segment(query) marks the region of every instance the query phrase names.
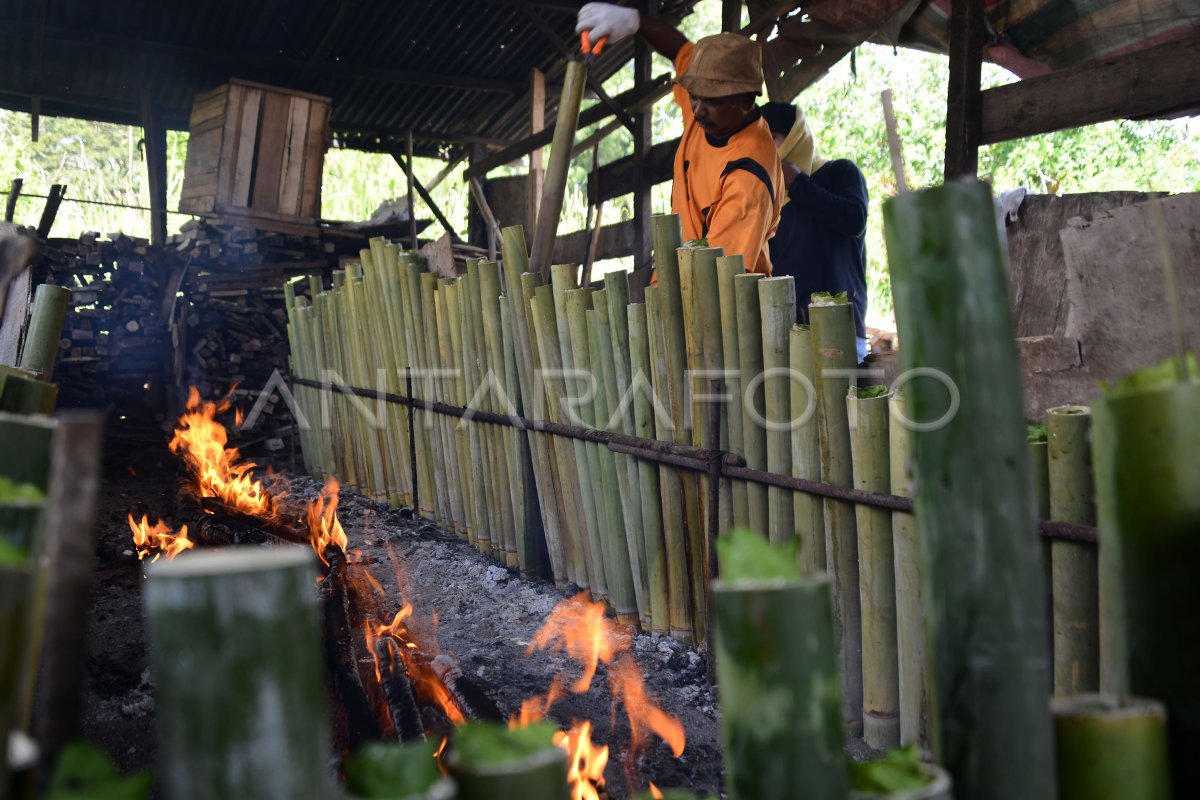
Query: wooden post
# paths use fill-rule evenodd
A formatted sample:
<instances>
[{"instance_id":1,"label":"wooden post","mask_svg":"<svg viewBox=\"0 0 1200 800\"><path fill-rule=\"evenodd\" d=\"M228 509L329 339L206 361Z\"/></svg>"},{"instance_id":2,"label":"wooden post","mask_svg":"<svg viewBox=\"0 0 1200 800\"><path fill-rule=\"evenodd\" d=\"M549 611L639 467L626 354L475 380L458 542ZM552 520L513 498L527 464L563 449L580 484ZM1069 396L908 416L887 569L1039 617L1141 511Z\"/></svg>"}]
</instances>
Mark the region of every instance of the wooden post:
<instances>
[{"instance_id":1,"label":"wooden post","mask_svg":"<svg viewBox=\"0 0 1200 800\"><path fill-rule=\"evenodd\" d=\"M415 189L414 138L412 130L408 130L406 138L406 162L405 166L407 189L407 202L410 227L411 249L416 252L419 248L416 219L415 198Z\"/></svg>"},{"instance_id":2,"label":"wooden post","mask_svg":"<svg viewBox=\"0 0 1200 800\"><path fill-rule=\"evenodd\" d=\"M532 270L542 275L544 279L548 277L566 186L570 163L570 155L579 119L580 104L588 69L580 62L572 60L567 65L562 93L559 104L550 157L544 184L530 260Z\"/></svg>"},{"instance_id":3,"label":"wooden post","mask_svg":"<svg viewBox=\"0 0 1200 800\"><path fill-rule=\"evenodd\" d=\"M633 271L651 264L653 237L651 226L652 209L652 184L647 170L639 170L634 184L633 203L634 236ZM652 108L646 108L634 113L634 158L640 163L645 163L652 144ZM643 38L639 37L634 42L634 91L642 90L651 80L653 52ZM658 4L645 0L638 0L637 7L642 15L655 15ZM602 199L597 202L598 216L605 205Z\"/></svg>"},{"instance_id":4,"label":"wooden post","mask_svg":"<svg viewBox=\"0 0 1200 800\"><path fill-rule=\"evenodd\" d=\"M14 179L7 197L4 215L4 221L10 223L14 222L15 208L20 196L23 185L23 179L18 177ZM2 308L0 308L0 313L2 313Z\"/></svg>"},{"instance_id":5,"label":"wooden post","mask_svg":"<svg viewBox=\"0 0 1200 800\"><path fill-rule=\"evenodd\" d=\"M167 156L166 152L167 140L166 128L162 127L159 115L154 103L151 90L147 88L141 91L140 102L151 211L151 244L156 247L165 246L167 226Z\"/></svg>"},{"instance_id":6,"label":"wooden post","mask_svg":"<svg viewBox=\"0 0 1200 800\"><path fill-rule=\"evenodd\" d=\"M65 195L66 185L58 184L53 184L45 204L42 215L36 230L38 238L44 240L48 237L56 217L58 210Z\"/></svg>"},{"instance_id":7,"label":"wooden post","mask_svg":"<svg viewBox=\"0 0 1200 800\"><path fill-rule=\"evenodd\" d=\"M982 125L981 72L985 31L984 0L950 0L951 11L949 21L949 54L950 70L948 86L945 165L944 172L946 180L975 176L977 171Z\"/></svg>"},{"instance_id":8,"label":"wooden post","mask_svg":"<svg viewBox=\"0 0 1200 800\"><path fill-rule=\"evenodd\" d=\"M721 28L722 32L739 32L741 27L742 5L742 0L722 0L722 26Z\"/></svg>"}]
</instances>

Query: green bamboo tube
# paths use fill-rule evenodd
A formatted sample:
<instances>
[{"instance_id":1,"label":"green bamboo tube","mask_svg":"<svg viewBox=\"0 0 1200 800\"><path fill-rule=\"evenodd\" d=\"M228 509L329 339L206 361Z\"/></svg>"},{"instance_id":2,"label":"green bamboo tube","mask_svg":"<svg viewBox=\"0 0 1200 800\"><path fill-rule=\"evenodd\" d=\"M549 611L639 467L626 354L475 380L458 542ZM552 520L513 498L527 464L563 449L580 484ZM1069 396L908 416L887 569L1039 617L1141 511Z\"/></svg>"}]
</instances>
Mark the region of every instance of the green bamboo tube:
<instances>
[{"instance_id":1,"label":"green bamboo tube","mask_svg":"<svg viewBox=\"0 0 1200 800\"><path fill-rule=\"evenodd\" d=\"M767 438L765 426L765 392L761 377L764 369L760 301L757 285L764 277L760 274L749 273L735 276L733 280L737 313L737 341L739 349L739 365L743 415L742 432L744 457L749 468L766 471L767 467ZM767 536L769 528L769 497L767 487L756 483L746 483L745 488L747 499L747 525L752 530Z\"/></svg>"},{"instance_id":2,"label":"green bamboo tube","mask_svg":"<svg viewBox=\"0 0 1200 800\"><path fill-rule=\"evenodd\" d=\"M683 506L684 498L682 480L678 469L665 465L659 465L659 479L668 600L667 623L671 637L690 646L694 629L693 618L692 587L689 577L685 525ZM656 437L662 441L672 441L674 435L670 428L674 423L671 414L667 356L660 302L661 286L650 286L645 291L645 312L648 334L648 347L655 400L663 406L665 419L655 423ZM662 626L657 619L654 624Z\"/></svg>"},{"instance_id":3,"label":"green bamboo tube","mask_svg":"<svg viewBox=\"0 0 1200 800\"><path fill-rule=\"evenodd\" d=\"M612 553L612 539L609 532L599 459L598 444L573 440L581 456L577 465L585 517L587 522L590 572L595 590L598 576L603 575L602 585L605 598L616 605L614 583L621 580L615 573L615 562ZM571 353L571 368L589 377L588 385L581 388L581 381L568 377L564 384L566 391L565 399L578 399L590 389L594 395L594 380L591 372L586 319L586 310L591 307L591 289L569 289L562 293L562 309L568 324L568 338L566 342ZM594 428L594 401L578 404L574 413L565 417L564 422ZM621 605L625 607L625 598L621 597Z\"/></svg>"},{"instance_id":4,"label":"green bamboo tube","mask_svg":"<svg viewBox=\"0 0 1200 800\"><path fill-rule=\"evenodd\" d=\"M368 359L374 358L376 351L369 345L367 333L370 324L368 312L368 288L363 277L357 273L347 283L350 317L350 337L348 343L352 348L348 354L349 362L353 367L354 385L366 388L376 388L376 377ZM354 404L359 410L360 431L370 459L369 464L373 478L374 498L379 501L388 501L397 494L390 463L385 457L386 435L379 421L381 416L386 413L386 402L376 402L374 408L369 409L366 400L355 396Z\"/></svg>"},{"instance_id":5,"label":"green bamboo tube","mask_svg":"<svg viewBox=\"0 0 1200 800\"><path fill-rule=\"evenodd\" d=\"M346 462L346 444L349 434L343 431L345 421L341 412L342 399L338 393L322 391L320 397L322 420L322 427L328 426L328 438L332 460L330 466L331 474L337 477L342 485L349 487L354 485L350 468ZM319 377L323 381L337 369L336 357L333 351L332 339L335 323L333 319L333 289L317 293L313 302L313 311L310 320L320 371Z\"/></svg>"},{"instance_id":6,"label":"green bamboo tube","mask_svg":"<svg viewBox=\"0 0 1200 800\"><path fill-rule=\"evenodd\" d=\"M347 396L334 389L331 406L336 428L339 457L339 472L344 475L343 483L347 484L351 490L358 491L365 485L366 475L359 476L359 458L361 451L355 446L356 432ZM322 295L325 305L322 315L325 322L323 333L331 381L346 379L342 334L344 323L340 309L341 300L339 296L345 286L346 276L344 271L334 271L331 289Z\"/></svg>"},{"instance_id":7,"label":"green bamboo tube","mask_svg":"<svg viewBox=\"0 0 1200 800\"><path fill-rule=\"evenodd\" d=\"M464 485L453 489L464 492L464 500L470 506L467 514L470 524L469 540L481 552L491 552L491 538L489 513L484 483L487 477L477 429L475 425L458 423L455 428L461 435L463 457L460 461L460 478L464 479ZM467 384L469 380L466 363L471 342L463 335L461 294L467 290L463 283L447 281L440 286L439 295L444 293L451 352L449 367L457 372L451 380L454 386L455 405L465 406L467 401Z\"/></svg>"},{"instance_id":8,"label":"green bamboo tube","mask_svg":"<svg viewBox=\"0 0 1200 800\"><path fill-rule=\"evenodd\" d=\"M49 284L41 284L36 291L31 311L31 316L18 366L48 380L52 380L70 294L70 289Z\"/></svg>"},{"instance_id":9,"label":"green bamboo tube","mask_svg":"<svg viewBox=\"0 0 1200 800\"><path fill-rule=\"evenodd\" d=\"M811 338L816 371L817 411L822 481L845 488L853 485L851 448L845 400L851 382L848 371L857 367L856 344L851 304L843 300L810 303ZM861 725L863 700L861 643L862 639L859 588L859 558L854 505L826 498L824 502L827 561L834 592L834 619L841 657L845 722L853 733Z\"/></svg>"},{"instance_id":10,"label":"green bamboo tube","mask_svg":"<svg viewBox=\"0 0 1200 800\"><path fill-rule=\"evenodd\" d=\"M1039 425L1027 425L1027 447L1031 464L1031 473L1037 520L1050 520L1048 436L1046 434L1046 427L1043 423ZM1054 654L1054 604L1052 554L1053 540L1043 537L1041 543L1041 561L1043 573L1043 584L1047 589L1048 602L1046 624L1048 653ZM1054 672L1052 667L1050 677L1050 691L1053 692ZM1103 624L1102 618L1098 623Z\"/></svg>"},{"instance_id":11,"label":"green bamboo tube","mask_svg":"<svg viewBox=\"0 0 1200 800\"><path fill-rule=\"evenodd\" d=\"M358 368L356 356L359 352L353 310L354 283L356 276L354 270L355 265L351 264L345 272L340 286L335 288L334 299L337 309L335 317L337 327L335 345L338 349L340 357L338 373L342 380L352 384L358 384ZM351 434L350 440L351 456L354 460L357 479L356 491L369 497L377 498L379 491L373 458L374 454L368 443L365 421L360 413L361 399L349 394L342 394L341 398L347 427Z\"/></svg>"},{"instance_id":12,"label":"green bamboo tube","mask_svg":"<svg viewBox=\"0 0 1200 800\"><path fill-rule=\"evenodd\" d=\"M1053 624L1054 694L1075 694L1099 691L1099 588L1097 549L1073 542L1055 541L1051 543L1051 589ZM1096 523L1095 500L1091 459L1091 413L1086 407L1063 405L1046 411L1050 519L1093 527Z\"/></svg>"},{"instance_id":13,"label":"green bamboo tube","mask_svg":"<svg viewBox=\"0 0 1200 800\"><path fill-rule=\"evenodd\" d=\"M902 347L902 368L938 370L946 379L911 379L905 388L910 417L931 425L914 436L916 517L921 545L936 691L933 742L940 761L952 775L957 795L982 800L1019 797L1034 800L1055 796L1051 727L1046 699L1049 657L1045 650L1045 606L1025 441L1019 367L1009 306L1007 271L989 187L977 182L958 182L893 198L883 208ZM960 399L954 418L937 423L953 398Z\"/></svg>"},{"instance_id":14,"label":"green bamboo tube","mask_svg":"<svg viewBox=\"0 0 1200 800\"><path fill-rule=\"evenodd\" d=\"M1127 693L1163 701L1167 707L1172 782L1178 797L1187 794L1200 782L1200 767L1194 756L1200 748L1200 643L1195 636L1194 621L1200 608L1195 587L1195 564L1200 563L1200 474L1195 453L1200 452L1200 384L1193 379L1115 391L1093 404L1093 448L1101 548L1101 598L1105 624L1103 681Z\"/></svg>"},{"instance_id":15,"label":"green bamboo tube","mask_svg":"<svg viewBox=\"0 0 1200 800\"><path fill-rule=\"evenodd\" d=\"M489 370L489 351L483 331L483 315L479 268L483 258L468 267L465 326L473 335L471 383L468 387L468 401L483 391L485 376ZM491 530L492 554L507 566L516 567L515 532L511 528L512 510L507 488L496 480L487 480L485 486L492 523ZM496 425L471 421L478 429L486 467L493 476L503 475L503 457ZM487 393L480 395L479 407L488 410L496 409ZM506 543L510 538L512 542L511 551Z\"/></svg>"},{"instance_id":16,"label":"green bamboo tube","mask_svg":"<svg viewBox=\"0 0 1200 800\"><path fill-rule=\"evenodd\" d=\"M886 510L859 504L855 507L860 573L860 605L862 616L863 700L863 738L866 743L877 750L888 750L900 745L896 588L891 514ZM862 392L851 386L846 401L852 452L854 488L862 491L890 494L889 423L889 401L886 387L878 386Z\"/></svg>"},{"instance_id":17,"label":"green bamboo tube","mask_svg":"<svg viewBox=\"0 0 1200 800\"><path fill-rule=\"evenodd\" d=\"M450 508L460 522L460 535L472 543L475 529L475 518L470 483L469 452L464 433L454 419L439 414L434 417L434 424L442 427L442 438L445 443L445 470L433 465L433 481L440 509ZM449 314L449 293L444 290L436 276L430 273L420 273L421 301L425 307L425 321L429 352L430 367L440 372L430 380L431 391L443 402L458 405L455 359Z\"/></svg>"},{"instance_id":18,"label":"green bamboo tube","mask_svg":"<svg viewBox=\"0 0 1200 800\"><path fill-rule=\"evenodd\" d=\"M758 282L764 374L763 388L765 417L770 426L766 433L767 469L774 474L787 475L791 473L791 437L790 424L792 417L790 407L791 381L787 374L790 366L790 330L796 318L794 278L787 276L763 279ZM768 534L772 543L785 543L793 540L795 535L794 507L792 493L785 489L770 486L768 490Z\"/></svg>"},{"instance_id":19,"label":"green bamboo tube","mask_svg":"<svg viewBox=\"0 0 1200 800\"><path fill-rule=\"evenodd\" d=\"M500 515L495 483L488 478L496 474L485 426L474 420L464 421L471 444L473 479L479 476L474 488L482 520L477 535L478 545L483 552L495 555L498 543L503 559L503 535L499 529ZM465 407L471 402L479 384L478 358L474 328L475 315L473 297L477 297L477 261L470 261L468 267L468 274L455 284L455 297L457 301L457 323L461 333L462 356L461 405Z\"/></svg>"},{"instance_id":20,"label":"green bamboo tube","mask_svg":"<svg viewBox=\"0 0 1200 800\"><path fill-rule=\"evenodd\" d=\"M791 434L791 473L793 477L816 481L821 481L819 432L816 411L815 378L816 374L810 327L806 325L792 325L789 334L789 361L793 376L790 389L790 400L793 423ZM807 576L826 571L827 567L823 503L820 497L796 491L792 496L796 535L799 541L799 553L802 568Z\"/></svg>"},{"instance_id":21,"label":"green bamboo tube","mask_svg":"<svg viewBox=\"0 0 1200 800\"><path fill-rule=\"evenodd\" d=\"M427 345L427 317L432 317L434 309L423 304L420 273L416 263L406 260L400 264L400 295L410 363L415 369L413 391L426 399L433 399L433 379L424 373L431 365L430 349L433 345ZM438 499L433 464L437 461L449 464L451 452L443 428L438 425L436 417L428 412L414 410L413 424L416 428L416 443L418 452L416 481L419 487L421 506L417 511L427 518L435 517L435 504ZM441 524L461 532L462 518L456 503L447 525L447 518L442 515Z\"/></svg>"},{"instance_id":22,"label":"green bamboo tube","mask_svg":"<svg viewBox=\"0 0 1200 800\"><path fill-rule=\"evenodd\" d=\"M21 374L20 370L9 367L0 366L0 411L22 414L37 414L49 416L54 413L57 396L57 388L55 384L32 377L32 373Z\"/></svg>"},{"instance_id":23,"label":"green bamboo tube","mask_svg":"<svg viewBox=\"0 0 1200 800\"><path fill-rule=\"evenodd\" d=\"M466 763L452 750L447 759L447 764L458 788L458 800L550 800L566 800L570 795L567 778L568 760L566 753L557 746L551 746L516 761L500 764L478 764Z\"/></svg>"},{"instance_id":24,"label":"green bamboo tube","mask_svg":"<svg viewBox=\"0 0 1200 800\"><path fill-rule=\"evenodd\" d=\"M6 741L9 732L19 728L19 708L23 694L23 671L29 660L32 637L30 633L36 598L36 557L13 546L14 541L31 541L40 527L44 512L44 500L28 507L16 508L0 502L0 731L5 732ZM9 796L9 760L6 754L0 761L0 795Z\"/></svg>"},{"instance_id":25,"label":"green bamboo tube","mask_svg":"<svg viewBox=\"0 0 1200 800\"><path fill-rule=\"evenodd\" d=\"M620 624L636 627L640 624L641 592L637 575L641 570L636 538L631 537L620 497L629 487L622 487L620 477L626 474L624 470L618 471L613 453L606 446L597 445L606 518L605 532L608 542L608 557L606 569L612 602ZM607 301L599 291L593 299L594 307L586 312L586 318L592 369L597 384L594 408L595 427L603 430L605 421L611 416L605 378L604 355L600 343L610 341L606 323L603 333L597 320L600 307L607 313ZM611 353L609 353L609 370L611 374Z\"/></svg>"},{"instance_id":26,"label":"green bamboo tube","mask_svg":"<svg viewBox=\"0 0 1200 800\"><path fill-rule=\"evenodd\" d=\"M495 474L503 475L506 468L511 479L505 482L507 491L501 499L505 516L503 533L506 566L522 568L523 563L520 555L524 550L524 526L522 509L524 497L524 471L514 461L512 429L492 425L491 433L496 454L496 463L506 465ZM501 325L501 298L499 264L493 261L480 261L479 276L482 324L477 326L483 333L487 349L487 367L484 371L484 383L510 395L512 389L507 384L507 369L505 358L504 334ZM488 410L501 413L514 413L516 408L502 406L501 401L491 389L486 395Z\"/></svg>"},{"instance_id":27,"label":"green bamboo tube","mask_svg":"<svg viewBox=\"0 0 1200 800\"><path fill-rule=\"evenodd\" d=\"M694 251L692 272L693 290L701 347L701 361L700 366L707 378L699 393L699 398L707 398L696 404L697 424L704 438L698 444L707 448L710 441L709 425L709 403L718 403L718 428L716 439L719 449L728 450L730 446L729 427L730 407L725 399L731 394L724 358L724 345L717 261L724 256L722 248L701 248ZM732 482L723 476L718 483L719 493L717 531L719 536L725 536L733 527ZM700 482L702 502L706 521L712 506L707 498L708 481ZM708 380L720 380L718 397L707 397L710 391ZM705 548L705 567L707 575L709 561L714 556ZM707 535L703 540L708 544Z\"/></svg>"},{"instance_id":28,"label":"green bamboo tube","mask_svg":"<svg viewBox=\"0 0 1200 800\"><path fill-rule=\"evenodd\" d=\"M914 745L928 750L930 743L930 707L932 692L928 652L921 558L915 521L912 514L897 512L892 515L892 531L896 593L896 623L900 728L900 741L903 746ZM890 422L889 435L890 486L893 494L911 498L914 493L912 455L912 433L905 423L908 418L902 390L892 391L889 401Z\"/></svg>"},{"instance_id":29,"label":"green bamboo tube","mask_svg":"<svg viewBox=\"0 0 1200 800\"><path fill-rule=\"evenodd\" d=\"M649 630L661 635L671 634L666 553L658 466L651 462L638 459L629 459L637 466L637 497L641 518L641 528L645 542L646 591L649 607ZM656 438L654 413L650 396L654 389L651 383L652 371L647 323L647 305L630 303L627 308L630 361L630 388L633 398L634 427L631 434L646 439Z\"/></svg>"},{"instance_id":30,"label":"green bamboo tube","mask_svg":"<svg viewBox=\"0 0 1200 800\"><path fill-rule=\"evenodd\" d=\"M522 578L533 579L539 576L548 577L557 582L553 568L543 563L539 542L546 539L548 551L549 537L558 533L548 531L549 520L539 513L538 504L539 485L534 473L534 464L538 456L525 431L513 427L508 429L506 449L509 471L514 477L515 486L512 495L518 562ZM515 406L521 399L516 364L516 346L509 305L499 296L497 304L504 370L504 388L510 403Z\"/></svg>"},{"instance_id":31,"label":"green bamboo tube","mask_svg":"<svg viewBox=\"0 0 1200 800\"><path fill-rule=\"evenodd\" d=\"M722 337L722 357L728 401L725 417L728 434L728 450L745 458L743 438L743 387L741 382L734 277L745 272L743 256L739 255L719 257L716 261ZM731 486L731 495L727 506L730 510L732 526L749 527L747 491L746 482L734 481Z\"/></svg>"},{"instance_id":32,"label":"green bamboo tube","mask_svg":"<svg viewBox=\"0 0 1200 800\"><path fill-rule=\"evenodd\" d=\"M571 559L575 583L582 588L589 589L594 597L602 596L601 589L593 585L592 565L582 496L579 484L579 464L584 461L583 453L562 437L551 437L550 441L555 451L555 462L561 496L559 519L563 523L565 555ZM562 422L561 398L563 393L560 378L553 377L561 372L561 349L557 340L557 326L552 286L544 285L537 287L530 305L537 341L548 418L553 422ZM597 578L603 583L603 572Z\"/></svg>"},{"instance_id":33,"label":"green bamboo tube","mask_svg":"<svg viewBox=\"0 0 1200 800\"><path fill-rule=\"evenodd\" d=\"M686 244L677 250L677 257L686 360L685 387L685 399L687 406L684 423L688 430L690 443L696 446L704 446L704 427L707 415L697 399L697 395L704 392L696 386L697 375L703 368L703 344L699 321L699 311L695 286L694 265L699 253L710 248ZM709 256L710 262L716 256Z\"/></svg>"},{"instance_id":34,"label":"green bamboo tube","mask_svg":"<svg viewBox=\"0 0 1200 800\"><path fill-rule=\"evenodd\" d=\"M542 184L542 193L530 261L533 271L544 276L552 259L555 237L560 220L582 97L588 68L580 61L571 58L567 62L551 147Z\"/></svg>"},{"instance_id":35,"label":"green bamboo tube","mask_svg":"<svg viewBox=\"0 0 1200 800\"><path fill-rule=\"evenodd\" d=\"M1058 771L1058 800L1168 800L1172 797L1168 759L1166 708L1157 701L1140 698L1119 700L1115 697L1095 694L1085 694L1068 697L1056 697L1052 703Z\"/></svg>"},{"instance_id":36,"label":"green bamboo tube","mask_svg":"<svg viewBox=\"0 0 1200 800\"><path fill-rule=\"evenodd\" d=\"M144 601L151 631L158 735L158 781L165 797L178 800L236 797L287 800L327 798L332 791L327 766L329 739L316 596L312 589L313 561L309 548L295 547L196 551L148 566Z\"/></svg>"},{"instance_id":37,"label":"green bamboo tube","mask_svg":"<svg viewBox=\"0 0 1200 800\"><path fill-rule=\"evenodd\" d=\"M607 480L606 497L609 503L608 515L617 551L615 555L618 567L624 569L630 581L636 614L634 623L649 631L649 608L645 597L644 576L644 542L639 509L635 506L636 482L630 483L626 456L616 454L605 446L601 446L600 453ZM596 404L597 427L611 431L621 431L621 425L611 423L621 400L618 392L609 313L610 305L607 290L599 290L593 294L593 309L588 316L591 355L598 385Z\"/></svg>"},{"instance_id":38,"label":"green bamboo tube","mask_svg":"<svg viewBox=\"0 0 1200 800\"><path fill-rule=\"evenodd\" d=\"M846 798L848 787L840 712L840 696L828 579L824 577L730 582L718 580L713 587L717 676L721 704L726 784L731 800Z\"/></svg>"},{"instance_id":39,"label":"green bamboo tube","mask_svg":"<svg viewBox=\"0 0 1200 800\"><path fill-rule=\"evenodd\" d=\"M301 279L297 278L284 283L285 308L287 316L286 330L289 347L289 368L293 376L305 379L312 379L312 372L309 366L306 344L306 331L298 320L297 299L295 292L295 283ZM297 430L300 437L302 462L307 473L322 476L320 458L315 441L315 432L312 426L317 423L310 400L310 391L308 386L294 386L293 393L298 409L309 424L305 425L298 420ZM305 306L307 306L307 298L300 297Z\"/></svg>"},{"instance_id":40,"label":"green bamboo tube","mask_svg":"<svg viewBox=\"0 0 1200 800\"><path fill-rule=\"evenodd\" d=\"M389 345L389 362L386 368L386 385L393 394L406 395L404 371L409 364L399 293L400 280L398 258L398 247L394 244L385 242L382 246L382 267L376 277L376 284L381 294L380 308L386 319ZM406 506L412 506L412 474L409 447L410 436L407 409L403 407L390 406L389 417L391 436L389 447L397 475L401 503Z\"/></svg>"},{"instance_id":41,"label":"green bamboo tube","mask_svg":"<svg viewBox=\"0 0 1200 800\"><path fill-rule=\"evenodd\" d=\"M381 237L372 237L369 250L360 253L363 276L358 312L367 359L364 364L364 388L387 392L396 390L390 376L395 370L394 340L385 309L386 297L382 274L386 255ZM398 427L395 423L396 416L388 403L376 403L375 411L379 420L374 424L375 438L379 440L385 469L388 500L393 507L401 505L401 468ZM379 331L383 334L367 335L368 331Z\"/></svg>"}]
</instances>

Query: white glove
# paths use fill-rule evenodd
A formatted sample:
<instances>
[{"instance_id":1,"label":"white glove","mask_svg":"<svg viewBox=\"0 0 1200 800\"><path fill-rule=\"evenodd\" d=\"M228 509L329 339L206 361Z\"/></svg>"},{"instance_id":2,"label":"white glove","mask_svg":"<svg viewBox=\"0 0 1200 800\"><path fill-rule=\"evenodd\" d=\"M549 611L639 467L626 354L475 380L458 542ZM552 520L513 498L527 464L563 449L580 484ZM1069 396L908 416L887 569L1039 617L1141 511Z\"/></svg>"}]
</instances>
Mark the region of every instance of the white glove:
<instances>
[{"instance_id":1,"label":"white glove","mask_svg":"<svg viewBox=\"0 0 1200 800\"><path fill-rule=\"evenodd\" d=\"M590 38L593 43L606 36L610 45L636 34L640 26L640 15L636 9L619 6L611 3L590 2L581 7L577 15L576 34L590 30Z\"/></svg>"}]
</instances>

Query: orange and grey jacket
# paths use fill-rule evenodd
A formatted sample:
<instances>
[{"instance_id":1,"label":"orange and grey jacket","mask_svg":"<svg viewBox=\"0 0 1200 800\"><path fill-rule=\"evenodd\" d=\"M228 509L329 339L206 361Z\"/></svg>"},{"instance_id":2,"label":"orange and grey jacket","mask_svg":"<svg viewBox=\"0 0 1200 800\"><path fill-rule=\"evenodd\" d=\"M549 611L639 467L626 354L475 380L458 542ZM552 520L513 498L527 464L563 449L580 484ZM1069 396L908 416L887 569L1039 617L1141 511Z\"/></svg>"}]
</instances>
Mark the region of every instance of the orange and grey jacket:
<instances>
[{"instance_id":1,"label":"orange and grey jacket","mask_svg":"<svg viewBox=\"0 0 1200 800\"><path fill-rule=\"evenodd\" d=\"M688 92L676 83L673 92L683 114L684 130L675 158L671 208L680 216L683 240L706 238L710 246L723 248L726 255L742 255L748 272L772 274L768 243L779 223L785 186L778 152L767 124L756 111L745 126L726 138L709 136L694 120ZM689 42L682 47L675 59L676 75L684 75L691 61L694 45Z\"/></svg>"}]
</instances>

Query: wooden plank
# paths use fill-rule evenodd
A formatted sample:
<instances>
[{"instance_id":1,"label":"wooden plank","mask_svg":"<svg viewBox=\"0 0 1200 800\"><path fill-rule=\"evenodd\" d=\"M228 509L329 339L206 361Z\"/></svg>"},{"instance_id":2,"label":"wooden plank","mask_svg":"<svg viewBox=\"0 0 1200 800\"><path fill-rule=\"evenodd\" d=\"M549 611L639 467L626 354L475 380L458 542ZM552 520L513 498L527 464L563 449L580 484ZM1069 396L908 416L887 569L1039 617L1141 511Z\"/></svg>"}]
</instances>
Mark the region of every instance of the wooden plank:
<instances>
[{"instance_id":1,"label":"wooden plank","mask_svg":"<svg viewBox=\"0 0 1200 800\"><path fill-rule=\"evenodd\" d=\"M605 165L588 177L588 201L593 204L632 193L640 180L645 180L649 187L672 179L674 159L680 140L675 139L649 147L648 156L643 160L628 156Z\"/></svg>"},{"instance_id":2,"label":"wooden plank","mask_svg":"<svg viewBox=\"0 0 1200 800\"><path fill-rule=\"evenodd\" d=\"M218 167L218 181L216 193L216 206L237 205L234 189L233 171L236 167L240 132L243 127L243 119L246 96L245 90L241 87L230 85L228 88L225 121L222 134Z\"/></svg>"},{"instance_id":3,"label":"wooden plank","mask_svg":"<svg viewBox=\"0 0 1200 800\"><path fill-rule=\"evenodd\" d=\"M636 225L634 220L627 220L622 222L601 227L595 258L596 261L632 255L636 237ZM556 237L553 259L554 263L568 263L583 264L586 258L591 230L581 230Z\"/></svg>"},{"instance_id":4,"label":"wooden plank","mask_svg":"<svg viewBox=\"0 0 1200 800\"><path fill-rule=\"evenodd\" d=\"M291 99L288 95L277 92L264 92L262 122L259 132L250 207L257 211L278 212L279 184L283 167L286 128L289 120Z\"/></svg>"},{"instance_id":5,"label":"wooden plank","mask_svg":"<svg viewBox=\"0 0 1200 800\"><path fill-rule=\"evenodd\" d=\"M33 296L32 269L24 268L9 285L4 307L0 308L0 365L15 366L18 362L23 337Z\"/></svg>"},{"instance_id":6,"label":"wooden plank","mask_svg":"<svg viewBox=\"0 0 1200 800\"><path fill-rule=\"evenodd\" d=\"M305 141L311 101L303 97L292 97L285 138L283 164L278 189L279 193L277 207L280 213L299 214L299 209L305 150Z\"/></svg>"},{"instance_id":7,"label":"wooden plank","mask_svg":"<svg viewBox=\"0 0 1200 800\"><path fill-rule=\"evenodd\" d=\"M984 0L952 0L949 27L950 42L946 137L945 180L976 175L978 166L978 148L981 142L981 74L985 29Z\"/></svg>"},{"instance_id":8,"label":"wooden plank","mask_svg":"<svg viewBox=\"0 0 1200 800\"><path fill-rule=\"evenodd\" d=\"M323 160L328 138L329 103L313 101L310 105L303 169L302 190L300 205L300 216L313 218L320 216L320 192L323 175Z\"/></svg>"},{"instance_id":9,"label":"wooden plank","mask_svg":"<svg viewBox=\"0 0 1200 800\"><path fill-rule=\"evenodd\" d=\"M193 214L205 214L214 211L216 199L214 194L209 193L205 194L200 194L193 197L181 197L178 210L182 213Z\"/></svg>"},{"instance_id":10,"label":"wooden plank","mask_svg":"<svg viewBox=\"0 0 1200 800\"><path fill-rule=\"evenodd\" d=\"M234 136L234 146L229 160L233 170L232 185L227 206L231 208L245 208L249 206L251 188L253 184L256 147L261 115L262 92L255 89L247 91L240 119L240 125Z\"/></svg>"},{"instance_id":11,"label":"wooden plank","mask_svg":"<svg viewBox=\"0 0 1200 800\"><path fill-rule=\"evenodd\" d=\"M1159 115L1200 104L1200 35L1117 56L1102 59L982 92L982 105L980 139L983 145L1116 119Z\"/></svg>"},{"instance_id":12,"label":"wooden plank","mask_svg":"<svg viewBox=\"0 0 1200 800\"><path fill-rule=\"evenodd\" d=\"M238 78L232 78L228 84L244 87L249 90L256 89L262 92L284 94L288 96L305 98L311 101L323 103L328 106L332 101L330 97L309 92L246 80Z\"/></svg>"}]
</instances>

